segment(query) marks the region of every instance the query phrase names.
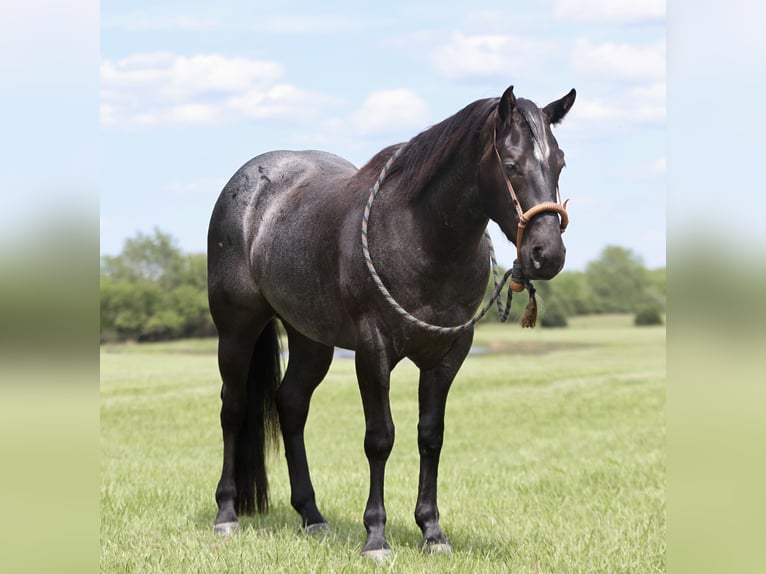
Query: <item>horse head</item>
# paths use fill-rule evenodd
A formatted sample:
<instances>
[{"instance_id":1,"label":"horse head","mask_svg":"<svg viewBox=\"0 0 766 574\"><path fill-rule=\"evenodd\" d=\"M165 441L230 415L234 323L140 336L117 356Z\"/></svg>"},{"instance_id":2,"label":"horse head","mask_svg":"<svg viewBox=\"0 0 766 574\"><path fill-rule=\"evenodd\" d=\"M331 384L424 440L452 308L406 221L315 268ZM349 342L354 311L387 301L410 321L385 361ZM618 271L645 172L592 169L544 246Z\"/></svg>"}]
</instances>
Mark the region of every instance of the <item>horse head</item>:
<instances>
[{"instance_id":1,"label":"horse head","mask_svg":"<svg viewBox=\"0 0 766 574\"><path fill-rule=\"evenodd\" d=\"M576 94L574 88L565 96L540 109L531 101L515 97L512 85L500 99L495 113L490 114L485 131L486 148L479 167L479 192L486 215L498 224L508 239L516 245L519 263L527 279L551 279L563 268L566 251L561 235L568 221L565 208L558 200L558 182L560 173L565 164L564 155L552 133L551 126L559 123L573 105Z\"/></svg>"}]
</instances>

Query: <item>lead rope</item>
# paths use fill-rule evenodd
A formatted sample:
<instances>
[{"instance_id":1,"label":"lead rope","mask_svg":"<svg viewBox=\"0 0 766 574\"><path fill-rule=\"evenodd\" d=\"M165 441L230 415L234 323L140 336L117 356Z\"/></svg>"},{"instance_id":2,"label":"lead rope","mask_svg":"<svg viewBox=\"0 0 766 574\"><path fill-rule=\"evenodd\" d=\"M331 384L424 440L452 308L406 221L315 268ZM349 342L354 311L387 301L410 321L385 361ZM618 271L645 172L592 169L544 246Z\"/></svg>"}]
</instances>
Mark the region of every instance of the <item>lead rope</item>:
<instances>
[{"instance_id":1,"label":"lead rope","mask_svg":"<svg viewBox=\"0 0 766 574\"><path fill-rule=\"evenodd\" d=\"M368 243L368 227L369 217L373 202L393 162L399 157L405 146L401 145L394 153L385 164L372 188L365 207L362 221L361 238L364 259L371 277L376 285L379 291L395 311L408 322L429 332L448 335L459 334L472 327L483 318L496 301L501 322L506 322L509 316L513 291L509 287L504 310L501 301L501 292L505 284L512 275L521 271L519 266L507 271L500 280L494 248L488 230L484 232L488 245L495 287L494 293L480 311L471 319L461 325L450 327L437 326L426 322L419 319L404 309L393 297L383 283L375 268L370 255ZM534 287L530 291L530 296L534 296Z\"/></svg>"}]
</instances>

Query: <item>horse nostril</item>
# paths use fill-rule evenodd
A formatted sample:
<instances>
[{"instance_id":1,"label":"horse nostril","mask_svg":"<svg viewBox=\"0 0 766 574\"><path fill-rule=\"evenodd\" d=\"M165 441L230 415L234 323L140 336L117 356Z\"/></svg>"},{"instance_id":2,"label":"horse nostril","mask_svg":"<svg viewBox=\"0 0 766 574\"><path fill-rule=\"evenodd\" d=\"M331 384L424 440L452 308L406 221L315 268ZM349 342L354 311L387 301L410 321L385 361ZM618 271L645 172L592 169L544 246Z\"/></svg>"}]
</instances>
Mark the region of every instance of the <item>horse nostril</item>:
<instances>
[{"instance_id":1,"label":"horse nostril","mask_svg":"<svg viewBox=\"0 0 766 574\"><path fill-rule=\"evenodd\" d=\"M544 251L542 246L534 246L532 249L531 257L534 268L539 270L542 266L544 257Z\"/></svg>"}]
</instances>

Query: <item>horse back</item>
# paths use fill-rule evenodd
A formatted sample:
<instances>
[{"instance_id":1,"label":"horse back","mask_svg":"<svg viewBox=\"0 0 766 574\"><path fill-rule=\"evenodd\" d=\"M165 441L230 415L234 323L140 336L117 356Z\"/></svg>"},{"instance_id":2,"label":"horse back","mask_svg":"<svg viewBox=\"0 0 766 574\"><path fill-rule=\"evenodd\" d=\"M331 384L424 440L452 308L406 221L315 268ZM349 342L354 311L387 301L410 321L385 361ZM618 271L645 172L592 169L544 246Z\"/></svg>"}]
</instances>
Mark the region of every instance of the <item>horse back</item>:
<instances>
[{"instance_id":1,"label":"horse back","mask_svg":"<svg viewBox=\"0 0 766 574\"><path fill-rule=\"evenodd\" d=\"M324 152L312 151L295 152L291 151L273 151L258 156L245 163L231 178L220 193L212 214L208 235L208 247L215 247L217 242L234 243L238 234L247 239L258 228L259 220L263 218L274 201L301 190L312 191L327 189L327 179L346 179L357 171L351 163L335 155Z\"/></svg>"}]
</instances>

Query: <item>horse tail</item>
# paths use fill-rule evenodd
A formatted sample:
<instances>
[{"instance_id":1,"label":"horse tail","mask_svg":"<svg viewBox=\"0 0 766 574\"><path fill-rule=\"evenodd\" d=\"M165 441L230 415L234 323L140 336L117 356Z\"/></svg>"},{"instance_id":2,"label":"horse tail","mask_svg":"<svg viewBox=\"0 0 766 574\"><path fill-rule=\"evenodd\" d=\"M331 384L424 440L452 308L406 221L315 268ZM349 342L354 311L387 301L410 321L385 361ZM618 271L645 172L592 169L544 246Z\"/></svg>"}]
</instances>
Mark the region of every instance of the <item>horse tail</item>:
<instances>
[{"instance_id":1,"label":"horse tail","mask_svg":"<svg viewBox=\"0 0 766 574\"><path fill-rule=\"evenodd\" d=\"M252 515L255 511L266 514L269 505L266 457L269 447L277 447L279 437L279 421L276 403L276 392L281 380L281 362L279 338L276 319L272 319L265 327L257 340L253 350L248 375L245 420L237 438L235 479L237 487L236 509L238 513Z\"/></svg>"}]
</instances>

